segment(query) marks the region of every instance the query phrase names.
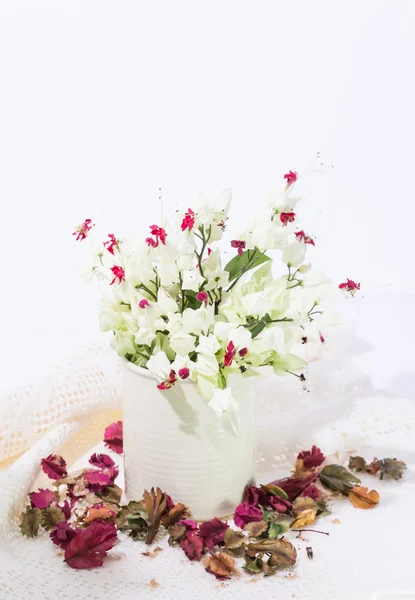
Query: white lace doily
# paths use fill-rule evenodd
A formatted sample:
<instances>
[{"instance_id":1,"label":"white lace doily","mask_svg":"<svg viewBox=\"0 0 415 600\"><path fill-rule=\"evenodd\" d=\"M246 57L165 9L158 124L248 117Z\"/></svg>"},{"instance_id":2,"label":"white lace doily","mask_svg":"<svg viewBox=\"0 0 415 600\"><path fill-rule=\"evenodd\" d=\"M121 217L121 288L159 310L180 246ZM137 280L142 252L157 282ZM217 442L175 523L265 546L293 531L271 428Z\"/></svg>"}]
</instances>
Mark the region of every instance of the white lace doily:
<instances>
[{"instance_id":1,"label":"white lace doily","mask_svg":"<svg viewBox=\"0 0 415 600\"><path fill-rule=\"evenodd\" d=\"M155 542L164 549L152 558L142 555L148 548L120 534L121 541L110 552L102 568L90 571L74 571L64 564L61 553L50 541L46 532L33 539L22 538L16 523L27 493L34 485L48 486L48 480L38 470L41 457L58 450L72 466L86 465L88 455L99 448L105 426L120 417L116 358L104 343L89 346L84 353L51 372L48 376L4 394L0 399L0 455L2 459L0 478L0 600L66 600L114 598L121 600L152 598L204 599L209 598L277 598L281 600L358 600L411 598L398 593L415 589L413 541L415 532L412 505L415 494L415 405L407 400L376 391L350 360L339 358L311 365L309 372L308 392L303 392L295 378L276 379L265 375L260 382L261 395L258 413L258 468L260 481L264 482L288 474L298 451L317 443L327 454L339 452L338 460L347 460L347 451L359 451L368 459L395 456L407 462L408 468L402 481L380 481L368 475L361 479L380 492L380 506L370 511L356 510L345 498L334 501L332 515L319 519L317 528L331 535L305 534L306 542L291 535L299 552L296 569L267 578L245 574L220 583L198 563L191 563L180 549L167 547L167 539L162 537ZM305 549L308 544L314 548L314 560L308 560ZM391 591L391 596L375 595Z\"/></svg>"}]
</instances>

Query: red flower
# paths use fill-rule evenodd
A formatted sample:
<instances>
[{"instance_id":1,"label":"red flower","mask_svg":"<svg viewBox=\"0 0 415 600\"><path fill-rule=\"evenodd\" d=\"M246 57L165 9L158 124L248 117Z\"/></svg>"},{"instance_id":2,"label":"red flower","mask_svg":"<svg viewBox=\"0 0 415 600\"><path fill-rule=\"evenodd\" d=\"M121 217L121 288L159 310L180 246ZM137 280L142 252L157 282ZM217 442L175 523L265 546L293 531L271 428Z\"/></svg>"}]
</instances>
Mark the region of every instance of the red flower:
<instances>
[{"instance_id":1,"label":"red flower","mask_svg":"<svg viewBox=\"0 0 415 600\"><path fill-rule=\"evenodd\" d=\"M41 465L43 470L50 479L58 480L67 475L66 463L64 459L59 455L52 454L45 458L41 460Z\"/></svg>"},{"instance_id":2,"label":"red flower","mask_svg":"<svg viewBox=\"0 0 415 600\"><path fill-rule=\"evenodd\" d=\"M261 488L251 485L245 487L243 498L243 500L246 504L256 506L260 505L264 506L268 506L268 498L266 492Z\"/></svg>"},{"instance_id":3,"label":"red flower","mask_svg":"<svg viewBox=\"0 0 415 600\"><path fill-rule=\"evenodd\" d=\"M295 219L295 213L293 212L288 213L282 212L280 215L280 221L282 222L283 226L285 226L289 223L287 222L293 222Z\"/></svg>"},{"instance_id":4,"label":"red flower","mask_svg":"<svg viewBox=\"0 0 415 600\"><path fill-rule=\"evenodd\" d=\"M226 222L229 218L230 217L226 217L225 219L221 221L217 224L222 230L223 231L225 231L226 227Z\"/></svg>"},{"instance_id":5,"label":"red flower","mask_svg":"<svg viewBox=\"0 0 415 600\"><path fill-rule=\"evenodd\" d=\"M150 237L145 240L147 244L148 245L152 247L157 247L160 241L164 246L166 243L166 239L167 235L166 231L162 228L157 226L158 225L152 225L151 224L150 229L151 235L156 238L155 239L151 238Z\"/></svg>"},{"instance_id":6,"label":"red flower","mask_svg":"<svg viewBox=\"0 0 415 600\"><path fill-rule=\"evenodd\" d=\"M274 510L280 513L287 513L288 511L291 507L291 502L282 498L277 495L269 495L271 496L267 496L267 501L270 507Z\"/></svg>"},{"instance_id":7,"label":"red flower","mask_svg":"<svg viewBox=\"0 0 415 600\"><path fill-rule=\"evenodd\" d=\"M248 348L245 347L240 350L239 349L239 354L241 357L245 357L248 352Z\"/></svg>"},{"instance_id":8,"label":"red flower","mask_svg":"<svg viewBox=\"0 0 415 600\"><path fill-rule=\"evenodd\" d=\"M197 560L199 561L202 555L204 547L204 540L199 535L197 531L191 531L186 533L186 537L181 541L181 546L189 560Z\"/></svg>"},{"instance_id":9,"label":"red flower","mask_svg":"<svg viewBox=\"0 0 415 600\"><path fill-rule=\"evenodd\" d=\"M196 294L196 299L206 305L208 304L208 296L207 292L203 291L200 292Z\"/></svg>"},{"instance_id":10,"label":"red flower","mask_svg":"<svg viewBox=\"0 0 415 600\"><path fill-rule=\"evenodd\" d=\"M309 485L308 487L304 489L301 495L301 496L305 497L309 497L313 499L313 500L317 502L321 497L322 495L322 491L314 485Z\"/></svg>"},{"instance_id":11,"label":"red flower","mask_svg":"<svg viewBox=\"0 0 415 600\"><path fill-rule=\"evenodd\" d=\"M281 488L288 496L291 502L295 500L303 491L304 489L317 479L318 475L317 473L312 473L306 477L296 477L298 478L290 477L273 481L271 484Z\"/></svg>"},{"instance_id":12,"label":"red flower","mask_svg":"<svg viewBox=\"0 0 415 600\"><path fill-rule=\"evenodd\" d=\"M76 536L80 529L74 529L70 523L69 524L67 520L57 523L55 527L50 534L51 541L62 549L66 549L72 539Z\"/></svg>"},{"instance_id":13,"label":"red flower","mask_svg":"<svg viewBox=\"0 0 415 600\"><path fill-rule=\"evenodd\" d=\"M119 421L112 424L105 429L104 436L104 442L107 447L119 454L123 453L123 440L122 421Z\"/></svg>"},{"instance_id":14,"label":"red flower","mask_svg":"<svg viewBox=\"0 0 415 600\"><path fill-rule=\"evenodd\" d=\"M163 391L169 389L174 385L177 380L177 378L174 370L171 370L169 376L163 381L159 384L158 383L157 388Z\"/></svg>"},{"instance_id":15,"label":"red flower","mask_svg":"<svg viewBox=\"0 0 415 600\"><path fill-rule=\"evenodd\" d=\"M108 234L109 240L105 242L102 243L113 256L115 254L114 249L119 249L118 242L114 235L115 234Z\"/></svg>"},{"instance_id":16,"label":"red flower","mask_svg":"<svg viewBox=\"0 0 415 600\"><path fill-rule=\"evenodd\" d=\"M284 175L284 179L287 181L286 186L287 188L297 181L298 177L298 173L290 170L289 172Z\"/></svg>"},{"instance_id":17,"label":"red flower","mask_svg":"<svg viewBox=\"0 0 415 600\"><path fill-rule=\"evenodd\" d=\"M65 561L71 568L80 569L85 569L101 567L108 550L112 548L117 540L117 531L113 523L96 520L87 529L81 529L69 543L65 550Z\"/></svg>"},{"instance_id":18,"label":"red flower","mask_svg":"<svg viewBox=\"0 0 415 600\"><path fill-rule=\"evenodd\" d=\"M301 459L303 462L303 466L306 471L319 466L324 462L325 458L324 454L322 453L320 449L313 445L311 451L303 451L298 454L297 459Z\"/></svg>"},{"instance_id":19,"label":"red flower","mask_svg":"<svg viewBox=\"0 0 415 600\"><path fill-rule=\"evenodd\" d=\"M147 307L150 307L150 304L148 300L146 299L142 299L141 301L140 299L139 306L142 310L143 309Z\"/></svg>"},{"instance_id":20,"label":"red flower","mask_svg":"<svg viewBox=\"0 0 415 600\"><path fill-rule=\"evenodd\" d=\"M110 469L110 468L115 466L115 462L113 460L109 455L103 454L98 454L94 453L89 459L89 463L96 467L100 469Z\"/></svg>"},{"instance_id":21,"label":"red flower","mask_svg":"<svg viewBox=\"0 0 415 600\"><path fill-rule=\"evenodd\" d=\"M48 489L39 489L38 492L33 492L29 494L29 496L32 508L38 508L41 510L50 506L52 502L56 501L56 494L52 491Z\"/></svg>"},{"instance_id":22,"label":"red flower","mask_svg":"<svg viewBox=\"0 0 415 600\"><path fill-rule=\"evenodd\" d=\"M114 276L113 280L111 281L110 285L113 285L117 280L119 284L120 283L125 280L125 271L122 267L114 265L110 270L111 270Z\"/></svg>"},{"instance_id":23,"label":"red flower","mask_svg":"<svg viewBox=\"0 0 415 600\"><path fill-rule=\"evenodd\" d=\"M89 489L92 491L96 491L101 492L105 486L111 485L112 481L110 476L106 473L100 470L90 471L84 473L84 478L88 484Z\"/></svg>"},{"instance_id":24,"label":"red flower","mask_svg":"<svg viewBox=\"0 0 415 600\"><path fill-rule=\"evenodd\" d=\"M184 367L178 371L178 374L181 379L186 379L189 377L190 373L190 372L189 368Z\"/></svg>"},{"instance_id":25,"label":"red flower","mask_svg":"<svg viewBox=\"0 0 415 600\"><path fill-rule=\"evenodd\" d=\"M345 289L345 291L351 293L349 294L353 295L357 292L356 291L360 290L360 283L357 283L352 280L347 278L346 282L340 284L339 287L341 289Z\"/></svg>"},{"instance_id":26,"label":"red flower","mask_svg":"<svg viewBox=\"0 0 415 600\"><path fill-rule=\"evenodd\" d=\"M261 521L263 517L263 513L260 509L244 502L236 507L234 515L234 521L236 525L242 529L244 528L247 523Z\"/></svg>"},{"instance_id":27,"label":"red flower","mask_svg":"<svg viewBox=\"0 0 415 600\"><path fill-rule=\"evenodd\" d=\"M182 232L183 231L187 229L191 230L194 226L195 221L193 209L189 208L187 213L186 213L181 225Z\"/></svg>"},{"instance_id":28,"label":"red flower","mask_svg":"<svg viewBox=\"0 0 415 600\"><path fill-rule=\"evenodd\" d=\"M86 219L81 225L77 226L76 231L71 234L76 236L76 241L80 240L80 241L84 240L87 236L92 227L95 226L92 222L91 219Z\"/></svg>"},{"instance_id":29,"label":"red flower","mask_svg":"<svg viewBox=\"0 0 415 600\"><path fill-rule=\"evenodd\" d=\"M234 357L236 353L236 349L233 342L231 341L227 344L226 350L224 356L224 367L227 367L231 365Z\"/></svg>"},{"instance_id":30,"label":"red flower","mask_svg":"<svg viewBox=\"0 0 415 600\"><path fill-rule=\"evenodd\" d=\"M305 244L309 244L315 246L315 242L314 241L310 236L306 235L304 231L302 230L300 231L295 233L295 235L298 241L304 241Z\"/></svg>"},{"instance_id":31,"label":"red flower","mask_svg":"<svg viewBox=\"0 0 415 600\"><path fill-rule=\"evenodd\" d=\"M219 546L224 544L224 536L229 526L228 524L215 517L210 521L205 522L200 524L199 531L200 529L200 536L203 538L205 546L209 549L213 549L215 545Z\"/></svg>"},{"instance_id":32,"label":"red flower","mask_svg":"<svg viewBox=\"0 0 415 600\"><path fill-rule=\"evenodd\" d=\"M246 246L246 242L245 241L237 240L232 240L231 243L231 247L239 249L238 250L238 255L242 255L243 254L243 250Z\"/></svg>"}]
</instances>

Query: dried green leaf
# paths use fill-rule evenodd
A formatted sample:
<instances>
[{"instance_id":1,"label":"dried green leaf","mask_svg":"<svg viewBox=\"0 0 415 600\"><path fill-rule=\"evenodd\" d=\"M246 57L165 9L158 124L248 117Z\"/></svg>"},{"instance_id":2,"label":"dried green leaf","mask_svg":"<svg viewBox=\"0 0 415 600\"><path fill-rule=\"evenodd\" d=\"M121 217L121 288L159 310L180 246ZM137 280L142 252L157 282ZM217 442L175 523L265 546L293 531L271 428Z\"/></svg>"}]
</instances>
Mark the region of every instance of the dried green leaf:
<instances>
[{"instance_id":1,"label":"dried green leaf","mask_svg":"<svg viewBox=\"0 0 415 600\"><path fill-rule=\"evenodd\" d=\"M58 507L53 505L49 507L42 510L42 514L41 525L48 531L53 529L58 523L67 520L62 510Z\"/></svg>"},{"instance_id":2,"label":"dried green leaf","mask_svg":"<svg viewBox=\"0 0 415 600\"><path fill-rule=\"evenodd\" d=\"M360 479L354 476L342 466L332 464L324 467L319 476L321 483L333 491L339 492L348 497L349 492L356 484L360 484Z\"/></svg>"},{"instance_id":3,"label":"dried green leaf","mask_svg":"<svg viewBox=\"0 0 415 600\"><path fill-rule=\"evenodd\" d=\"M130 513L128 506L122 506L117 514L115 521L116 521L116 525L118 529L121 529L127 524L128 520L128 516Z\"/></svg>"},{"instance_id":4,"label":"dried green leaf","mask_svg":"<svg viewBox=\"0 0 415 600\"><path fill-rule=\"evenodd\" d=\"M349 460L349 466L348 464L349 469L350 469L357 472L361 472L366 471L368 465L367 465L366 461L363 457L357 456L351 456Z\"/></svg>"},{"instance_id":5,"label":"dried green leaf","mask_svg":"<svg viewBox=\"0 0 415 600\"><path fill-rule=\"evenodd\" d=\"M287 522L270 522L265 537L272 540L276 539L281 535L289 530L289 523Z\"/></svg>"},{"instance_id":6,"label":"dried green leaf","mask_svg":"<svg viewBox=\"0 0 415 600\"><path fill-rule=\"evenodd\" d=\"M263 490L267 493L267 495L275 496L276 495L283 499L287 500L289 499L287 494L284 490L277 486L272 484L269 484L261 486Z\"/></svg>"},{"instance_id":7,"label":"dried green leaf","mask_svg":"<svg viewBox=\"0 0 415 600\"><path fill-rule=\"evenodd\" d=\"M270 540L265 540L255 543L250 543L247 548L248 555L252 556L256 553L272 553L272 562L271 566L279 568L284 568L293 566L296 562L297 552L293 545L288 540L282 539Z\"/></svg>"},{"instance_id":8,"label":"dried green leaf","mask_svg":"<svg viewBox=\"0 0 415 600\"><path fill-rule=\"evenodd\" d=\"M243 556L245 550L245 546L246 536L241 532L236 531L231 528L228 528L225 533L224 538L224 542L226 551L234 556L238 557Z\"/></svg>"},{"instance_id":9,"label":"dried green leaf","mask_svg":"<svg viewBox=\"0 0 415 600\"><path fill-rule=\"evenodd\" d=\"M133 515L136 514L140 514L141 512L145 512L145 508L143 499L139 501L130 501L127 506L129 513Z\"/></svg>"},{"instance_id":10,"label":"dried green leaf","mask_svg":"<svg viewBox=\"0 0 415 600\"><path fill-rule=\"evenodd\" d=\"M40 526L42 518L42 513L40 509L36 508L27 507L25 511L21 515L21 522L19 526L22 534L28 537L34 537L38 535L39 526Z\"/></svg>"},{"instance_id":11,"label":"dried green leaf","mask_svg":"<svg viewBox=\"0 0 415 600\"><path fill-rule=\"evenodd\" d=\"M244 559L245 559L245 563L243 566L244 569L251 573L258 574L258 573L262 573L263 569L263 562L261 556L256 556L252 557L247 554L245 554Z\"/></svg>"},{"instance_id":12,"label":"dried green leaf","mask_svg":"<svg viewBox=\"0 0 415 600\"><path fill-rule=\"evenodd\" d=\"M121 500L122 494L122 489L115 484L113 484L105 487L101 492L96 492L98 496L107 502L113 503L119 505Z\"/></svg>"},{"instance_id":13,"label":"dried green leaf","mask_svg":"<svg viewBox=\"0 0 415 600\"><path fill-rule=\"evenodd\" d=\"M185 536L187 529L185 525L179 523L175 523L168 528L169 537L168 541L169 545L175 545L175 544L180 542Z\"/></svg>"},{"instance_id":14,"label":"dried green leaf","mask_svg":"<svg viewBox=\"0 0 415 600\"><path fill-rule=\"evenodd\" d=\"M403 472L407 467L406 462L402 461L395 458L385 458L377 461L373 461L374 466L376 467L380 474L381 481L385 476L398 480L403 477Z\"/></svg>"},{"instance_id":15,"label":"dried green leaf","mask_svg":"<svg viewBox=\"0 0 415 600\"><path fill-rule=\"evenodd\" d=\"M259 521L257 522L252 522L245 525L245 529L249 534L249 536L253 537L257 537L264 533L267 529L269 524L265 521Z\"/></svg>"}]
</instances>

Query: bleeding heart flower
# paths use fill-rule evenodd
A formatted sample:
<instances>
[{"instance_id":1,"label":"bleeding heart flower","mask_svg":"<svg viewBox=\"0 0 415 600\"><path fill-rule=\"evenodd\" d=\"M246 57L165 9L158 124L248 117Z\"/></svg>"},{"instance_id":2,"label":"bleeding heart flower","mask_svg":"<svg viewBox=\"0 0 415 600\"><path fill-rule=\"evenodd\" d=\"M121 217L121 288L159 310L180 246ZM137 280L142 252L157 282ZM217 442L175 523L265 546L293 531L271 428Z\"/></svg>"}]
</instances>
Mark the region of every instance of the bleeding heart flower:
<instances>
[{"instance_id":1,"label":"bleeding heart flower","mask_svg":"<svg viewBox=\"0 0 415 600\"><path fill-rule=\"evenodd\" d=\"M64 459L59 455L52 454L45 458L41 460L41 465L43 470L50 479L58 480L67 475L66 463Z\"/></svg>"},{"instance_id":2,"label":"bleeding heart flower","mask_svg":"<svg viewBox=\"0 0 415 600\"><path fill-rule=\"evenodd\" d=\"M360 290L360 283L357 283L350 279L347 279L347 281L339 285L339 288L344 290L349 293L353 296L355 295L356 291Z\"/></svg>"},{"instance_id":3,"label":"bleeding heart flower","mask_svg":"<svg viewBox=\"0 0 415 600\"><path fill-rule=\"evenodd\" d=\"M293 212L285 213L287 212L282 212L280 215L280 220L283 225L284 226L288 226L286 225L290 222L293 222L295 219L295 213Z\"/></svg>"},{"instance_id":4,"label":"bleeding heart flower","mask_svg":"<svg viewBox=\"0 0 415 600\"><path fill-rule=\"evenodd\" d=\"M164 246L166 243L166 239L167 235L166 231L162 228L156 225L151 225L150 227L151 235L156 238L155 239L151 238L150 237L145 240L147 244L148 245L152 247L157 247L160 241Z\"/></svg>"},{"instance_id":5,"label":"bleeding heart flower","mask_svg":"<svg viewBox=\"0 0 415 600\"><path fill-rule=\"evenodd\" d=\"M95 226L92 222L91 219L86 219L81 225L77 226L75 231L71 234L76 236L76 241L80 241L84 240L87 236L92 227Z\"/></svg>"},{"instance_id":6,"label":"bleeding heart flower","mask_svg":"<svg viewBox=\"0 0 415 600\"><path fill-rule=\"evenodd\" d=\"M119 421L112 424L105 429L104 436L104 442L106 446L118 454L121 454L123 451L123 438L122 421Z\"/></svg>"},{"instance_id":7,"label":"bleeding heart flower","mask_svg":"<svg viewBox=\"0 0 415 600\"><path fill-rule=\"evenodd\" d=\"M254 506L248 504L245 502L237 506L235 510L234 517L234 521L236 525L242 529L244 528L246 524L262 520L263 516L262 511L258 508Z\"/></svg>"},{"instance_id":8,"label":"bleeding heart flower","mask_svg":"<svg viewBox=\"0 0 415 600\"><path fill-rule=\"evenodd\" d=\"M232 240L231 243L231 247L239 249L238 250L238 255L242 255L243 253L243 251L246 246L246 242L241 240Z\"/></svg>"},{"instance_id":9,"label":"bleeding heart flower","mask_svg":"<svg viewBox=\"0 0 415 600\"><path fill-rule=\"evenodd\" d=\"M170 389L174 384L177 380L177 378L174 370L171 370L168 377L163 381L159 384L158 383L157 388L163 391Z\"/></svg>"},{"instance_id":10,"label":"bleeding heart flower","mask_svg":"<svg viewBox=\"0 0 415 600\"><path fill-rule=\"evenodd\" d=\"M315 242L314 241L310 236L306 235L304 231L302 230L298 232L295 232L296 239L299 241L303 241L305 244L309 244L315 246Z\"/></svg>"},{"instance_id":11,"label":"bleeding heart flower","mask_svg":"<svg viewBox=\"0 0 415 600\"><path fill-rule=\"evenodd\" d=\"M286 180L286 186L287 188L297 181L298 177L298 173L290 170L289 172L284 175L284 179Z\"/></svg>"},{"instance_id":12,"label":"bleeding heart flower","mask_svg":"<svg viewBox=\"0 0 415 600\"><path fill-rule=\"evenodd\" d=\"M50 506L52 502L56 501L56 494L52 491L48 489L39 489L38 492L33 492L28 495L30 499L32 508L38 508L41 510Z\"/></svg>"},{"instance_id":13,"label":"bleeding heart flower","mask_svg":"<svg viewBox=\"0 0 415 600\"><path fill-rule=\"evenodd\" d=\"M241 357L245 357L246 356L248 352L248 348L245 347L240 350L239 349L239 354Z\"/></svg>"},{"instance_id":14,"label":"bleeding heart flower","mask_svg":"<svg viewBox=\"0 0 415 600\"><path fill-rule=\"evenodd\" d=\"M108 234L109 240L105 242L102 243L113 256L115 254L114 250L119 250L118 241L115 237L114 234Z\"/></svg>"},{"instance_id":15,"label":"bleeding heart flower","mask_svg":"<svg viewBox=\"0 0 415 600\"><path fill-rule=\"evenodd\" d=\"M184 231L187 229L191 230L194 226L195 220L193 209L189 208L183 219L181 226L182 231Z\"/></svg>"},{"instance_id":16,"label":"bleeding heart flower","mask_svg":"<svg viewBox=\"0 0 415 600\"><path fill-rule=\"evenodd\" d=\"M117 266L115 265L109 270L111 270L114 276L113 280L111 281L110 285L112 285L117 281L121 284L125 279L125 271L121 266Z\"/></svg>"}]
</instances>

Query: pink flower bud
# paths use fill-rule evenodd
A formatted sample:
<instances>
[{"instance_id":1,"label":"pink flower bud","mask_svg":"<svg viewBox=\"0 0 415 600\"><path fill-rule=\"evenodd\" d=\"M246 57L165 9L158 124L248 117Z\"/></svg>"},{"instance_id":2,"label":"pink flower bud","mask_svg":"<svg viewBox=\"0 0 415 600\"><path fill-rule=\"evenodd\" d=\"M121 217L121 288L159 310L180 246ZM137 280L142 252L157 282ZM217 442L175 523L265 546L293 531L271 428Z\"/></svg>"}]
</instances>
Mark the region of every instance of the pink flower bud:
<instances>
[{"instance_id":1,"label":"pink flower bud","mask_svg":"<svg viewBox=\"0 0 415 600\"><path fill-rule=\"evenodd\" d=\"M140 299L139 306L142 310L143 309L147 307L150 307L150 304L148 300L146 299L142 299L141 301Z\"/></svg>"},{"instance_id":2,"label":"pink flower bud","mask_svg":"<svg viewBox=\"0 0 415 600\"><path fill-rule=\"evenodd\" d=\"M186 379L189 377L190 373L189 368L184 367L178 371L178 374L181 379Z\"/></svg>"},{"instance_id":3,"label":"pink flower bud","mask_svg":"<svg viewBox=\"0 0 415 600\"><path fill-rule=\"evenodd\" d=\"M197 292L196 299L198 300L206 305L207 305L208 301L208 296L207 292L203 291L198 293Z\"/></svg>"}]
</instances>

